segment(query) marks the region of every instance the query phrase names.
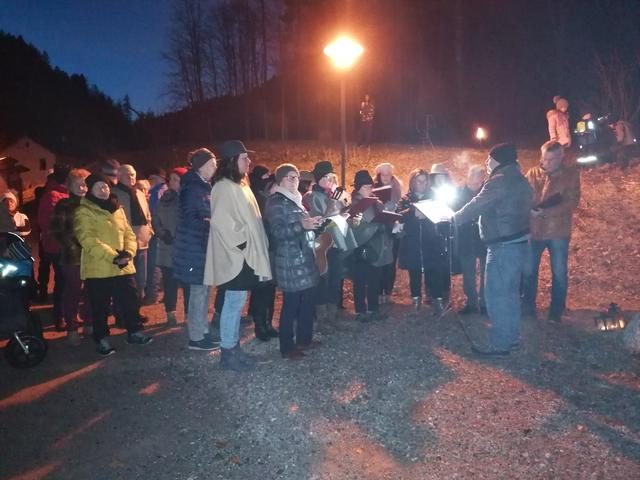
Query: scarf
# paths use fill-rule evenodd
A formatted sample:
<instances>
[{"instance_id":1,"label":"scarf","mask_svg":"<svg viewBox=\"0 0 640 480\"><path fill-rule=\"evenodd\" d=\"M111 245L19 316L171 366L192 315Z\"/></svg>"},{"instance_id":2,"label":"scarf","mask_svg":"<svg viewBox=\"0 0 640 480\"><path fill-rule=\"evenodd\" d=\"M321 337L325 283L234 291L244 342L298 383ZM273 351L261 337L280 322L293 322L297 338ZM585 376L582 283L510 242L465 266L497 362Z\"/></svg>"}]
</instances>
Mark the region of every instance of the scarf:
<instances>
[{"instance_id":1,"label":"scarf","mask_svg":"<svg viewBox=\"0 0 640 480\"><path fill-rule=\"evenodd\" d=\"M108 200L104 200L99 198L95 196L90 192L88 192L85 197L85 198L98 206L103 209L113 214L120 206L117 197L114 195L110 195Z\"/></svg>"},{"instance_id":2,"label":"scarf","mask_svg":"<svg viewBox=\"0 0 640 480\"><path fill-rule=\"evenodd\" d=\"M128 187L122 184L123 183L119 183L113 188L117 188L128 194L130 200L131 226L136 226L147 225L147 219L140 204L138 200L136 189L135 187Z\"/></svg>"},{"instance_id":3,"label":"scarf","mask_svg":"<svg viewBox=\"0 0 640 480\"><path fill-rule=\"evenodd\" d=\"M302 196L299 192L293 193L287 189L283 187L279 186L275 186L273 192L281 194L296 204L298 207L304 211L306 211L302 203Z\"/></svg>"}]
</instances>

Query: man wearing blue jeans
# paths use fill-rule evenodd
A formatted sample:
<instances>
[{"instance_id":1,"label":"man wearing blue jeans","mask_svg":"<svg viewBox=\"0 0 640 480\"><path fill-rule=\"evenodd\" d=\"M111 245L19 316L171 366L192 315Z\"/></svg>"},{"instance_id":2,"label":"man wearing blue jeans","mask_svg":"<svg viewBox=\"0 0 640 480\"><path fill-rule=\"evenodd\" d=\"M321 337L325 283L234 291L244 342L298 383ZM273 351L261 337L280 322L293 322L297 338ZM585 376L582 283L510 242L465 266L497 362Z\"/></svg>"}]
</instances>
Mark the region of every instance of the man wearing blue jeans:
<instances>
[{"instance_id":1,"label":"man wearing blue jeans","mask_svg":"<svg viewBox=\"0 0 640 480\"><path fill-rule=\"evenodd\" d=\"M526 177L532 187L534 207L531 212L531 229L530 252L524 277L523 292L523 314L536 317L536 300L539 268L542 254L545 250L549 251L552 276L551 303L549 311L549 320L560 322L565 309L568 286L568 254L572 225L572 215L578 205L580 196L580 179L576 167L564 165L564 149L558 142L550 141L542 145L540 165L529 170Z\"/></svg>"},{"instance_id":2,"label":"man wearing blue jeans","mask_svg":"<svg viewBox=\"0 0 640 480\"><path fill-rule=\"evenodd\" d=\"M489 176L479 193L455 214L451 220L458 226L465 224L479 217L480 237L487 246L487 254L485 280L485 296L487 311L492 323L489 336L491 345L487 348L472 345L472 349L476 354L485 356L502 355L510 355L510 349L518 345L520 330L520 280L524 270L529 236L529 215L532 204L532 191L517 162L517 152L514 144L502 144L492 147L486 162L487 171Z\"/></svg>"}]
</instances>

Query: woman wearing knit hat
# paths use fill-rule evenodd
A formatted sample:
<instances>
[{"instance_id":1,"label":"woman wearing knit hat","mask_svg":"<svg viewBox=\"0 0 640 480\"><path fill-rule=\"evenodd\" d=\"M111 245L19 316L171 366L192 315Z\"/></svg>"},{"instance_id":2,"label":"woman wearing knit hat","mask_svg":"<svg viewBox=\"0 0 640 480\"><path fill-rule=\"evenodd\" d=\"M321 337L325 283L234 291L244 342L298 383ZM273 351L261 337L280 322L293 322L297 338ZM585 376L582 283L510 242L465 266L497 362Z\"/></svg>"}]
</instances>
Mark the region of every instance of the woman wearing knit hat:
<instances>
[{"instance_id":1,"label":"woman wearing knit hat","mask_svg":"<svg viewBox=\"0 0 640 480\"><path fill-rule=\"evenodd\" d=\"M152 339L150 335L143 333L139 315L133 261L137 248L136 237L115 197L110 195L109 178L100 174L93 174L86 178L88 193L80 201L80 205L76 210L74 216L74 230L78 241L82 249L80 265L81 278L85 281L92 311L93 325L93 336L98 353L104 357L116 352L108 340L109 332L107 321L112 296L116 307L122 314L128 332L127 343L141 345L149 343Z\"/></svg>"},{"instance_id":2,"label":"woman wearing knit hat","mask_svg":"<svg viewBox=\"0 0 640 480\"><path fill-rule=\"evenodd\" d=\"M152 225L158 240L156 264L162 272L164 295L163 300L168 324L173 325L177 324L176 313L177 293L179 285L183 290L183 302L185 317L188 313L189 295L189 284L179 281L174 277L173 268L173 246L175 238L179 212L178 204L181 181L182 176L189 170L185 167L176 167L170 173L168 179L168 188L163 194L158 201L155 214L152 218Z\"/></svg>"},{"instance_id":3,"label":"woman wearing knit hat","mask_svg":"<svg viewBox=\"0 0 640 480\"><path fill-rule=\"evenodd\" d=\"M343 265L345 257L351 253L357 245L350 227L343 231L332 221L326 228L326 238L330 237L328 242L330 246L326 252L327 267L325 272L321 272L321 279L316 290L316 319L335 318L338 313L338 305L342 303L342 293ZM340 214L346 204L341 198L342 193L337 187L337 178L329 161L321 161L316 163L312 171L315 181L311 189L303 198L303 203L312 217L319 216L324 218ZM320 251L318 255L325 255Z\"/></svg>"},{"instance_id":4,"label":"woman wearing knit hat","mask_svg":"<svg viewBox=\"0 0 640 480\"><path fill-rule=\"evenodd\" d=\"M364 211L358 220L350 219L357 245L357 247L353 254L353 290L356 319L362 321L368 321L376 317L379 309L379 295L383 269L387 265L391 264L393 260L393 249L392 238L385 225L375 221L376 216L384 209L383 203L378 200ZM354 181L351 208L356 207L364 198L371 197L374 182L367 170L361 170L356 173Z\"/></svg>"},{"instance_id":5,"label":"woman wearing knit hat","mask_svg":"<svg viewBox=\"0 0 640 480\"><path fill-rule=\"evenodd\" d=\"M13 191L8 191L2 196L1 200L5 205L9 214L13 219L15 226L15 232L17 233L22 237L28 236L31 232L31 228L29 220L26 214L18 211L18 199Z\"/></svg>"},{"instance_id":6,"label":"woman wearing knit hat","mask_svg":"<svg viewBox=\"0 0 640 480\"><path fill-rule=\"evenodd\" d=\"M550 138L551 141L556 141L566 148L571 147L571 134L569 124L569 119L568 110L569 104L567 100L559 96L554 96L553 101L556 107L547 112L548 129Z\"/></svg>"}]
</instances>

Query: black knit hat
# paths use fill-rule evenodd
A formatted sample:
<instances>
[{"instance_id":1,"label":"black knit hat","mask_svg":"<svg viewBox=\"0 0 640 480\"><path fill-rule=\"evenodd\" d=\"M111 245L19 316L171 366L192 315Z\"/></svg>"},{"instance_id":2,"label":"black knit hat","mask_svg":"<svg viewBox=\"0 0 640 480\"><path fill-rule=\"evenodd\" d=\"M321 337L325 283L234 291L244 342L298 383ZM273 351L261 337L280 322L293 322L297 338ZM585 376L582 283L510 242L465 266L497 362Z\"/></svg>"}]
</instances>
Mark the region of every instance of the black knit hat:
<instances>
[{"instance_id":1,"label":"black knit hat","mask_svg":"<svg viewBox=\"0 0 640 480\"><path fill-rule=\"evenodd\" d=\"M504 164L515 163L517 160L517 151L515 145L511 143L504 143L493 146L488 155L494 159L494 160L500 164Z\"/></svg>"},{"instance_id":2,"label":"black knit hat","mask_svg":"<svg viewBox=\"0 0 640 480\"><path fill-rule=\"evenodd\" d=\"M248 150L242 142L238 140L229 140L231 141L226 141L220 145L218 149L219 155L222 160L228 160L234 157L243 153L256 153L252 150Z\"/></svg>"},{"instance_id":3,"label":"black knit hat","mask_svg":"<svg viewBox=\"0 0 640 480\"><path fill-rule=\"evenodd\" d=\"M213 159L214 160L216 159L215 155L209 150L206 148L200 148L194 151L193 151L188 154L188 160L191 166L192 170L196 171L198 170L209 161Z\"/></svg>"},{"instance_id":4,"label":"black knit hat","mask_svg":"<svg viewBox=\"0 0 640 480\"><path fill-rule=\"evenodd\" d=\"M110 181L108 177L106 175L99 173L96 173L89 175L85 180L88 190L88 192L91 192L92 188L96 183L101 182L106 183L104 184L110 185Z\"/></svg>"},{"instance_id":5,"label":"black knit hat","mask_svg":"<svg viewBox=\"0 0 640 480\"><path fill-rule=\"evenodd\" d=\"M321 178L330 173L334 173L333 167L330 161L321 161L316 163L313 169L312 173L314 177L317 183Z\"/></svg>"},{"instance_id":6,"label":"black knit hat","mask_svg":"<svg viewBox=\"0 0 640 480\"><path fill-rule=\"evenodd\" d=\"M361 170L356 172L353 185L356 191L360 189L363 185L373 185L374 181L373 179L367 170Z\"/></svg>"}]
</instances>

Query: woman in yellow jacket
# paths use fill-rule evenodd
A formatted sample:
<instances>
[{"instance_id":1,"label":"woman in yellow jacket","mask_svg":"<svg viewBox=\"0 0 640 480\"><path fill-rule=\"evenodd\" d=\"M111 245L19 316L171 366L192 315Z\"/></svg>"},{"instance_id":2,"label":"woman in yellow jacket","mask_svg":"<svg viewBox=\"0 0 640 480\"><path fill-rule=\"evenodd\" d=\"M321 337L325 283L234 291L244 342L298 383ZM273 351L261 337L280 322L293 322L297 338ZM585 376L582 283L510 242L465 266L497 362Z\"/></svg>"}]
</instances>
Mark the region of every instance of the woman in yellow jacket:
<instances>
[{"instance_id":1,"label":"woman in yellow jacket","mask_svg":"<svg viewBox=\"0 0 640 480\"><path fill-rule=\"evenodd\" d=\"M137 249L136 237L115 197L111 196L108 179L101 174L92 174L85 180L89 191L74 214L74 231L82 248L80 273L86 287L93 318L93 337L97 345L97 352L105 357L116 352L108 340L109 332L107 321L111 297L123 315L128 333L127 343L141 345L151 342L151 336L143 333L138 310L135 279L135 268L132 261Z\"/></svg>"}]
</instances>

